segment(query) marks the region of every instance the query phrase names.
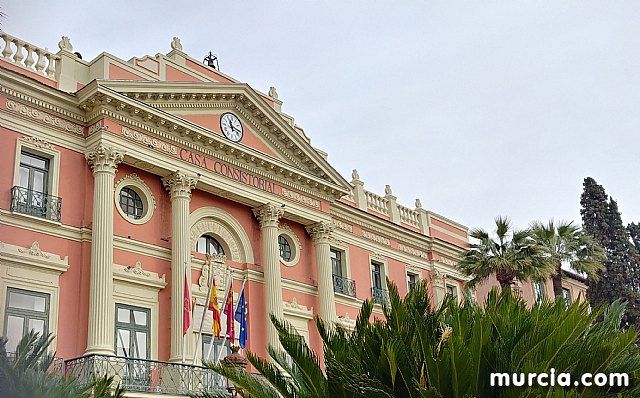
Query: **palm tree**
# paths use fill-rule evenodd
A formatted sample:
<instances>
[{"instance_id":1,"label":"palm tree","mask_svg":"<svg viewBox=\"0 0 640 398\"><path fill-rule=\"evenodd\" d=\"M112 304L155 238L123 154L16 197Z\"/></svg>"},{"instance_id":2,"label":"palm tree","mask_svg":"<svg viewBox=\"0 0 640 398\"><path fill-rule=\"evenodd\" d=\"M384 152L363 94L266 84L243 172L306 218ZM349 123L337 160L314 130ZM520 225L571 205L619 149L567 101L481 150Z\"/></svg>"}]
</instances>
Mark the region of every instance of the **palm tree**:
<instances>
[{"instance_id":1,"label":"palm tree","mask_svg":"<svg viewBox=\"0 0 640 398\"><path fill-rule=\"evenodd\" d=\"M436 398L451 397L491 397L504 398L527 397L590 397L640 396L640 385L631 383L629 387L567 388L561 385L541 387L495 387L490 385L490 373L548 372L553 367L557 374L568 371L573 377L586 373L628 373L630 380L640 378L640 350L635 344L638 335L632 330L622 331L619 323L625 307L617 301L607 308L597 308L590 312L587 304L575 302L567 306L563 301L537 303L530 307L507 288L499 295L495 289L489 294L485 307L469 302L460 304L449 298L438 309L430 305L425 282L421 282L404 298L400 298L396 286L388 282L390 302L383 307L384 319L370 320L373 307L371 302L364 302L353 332L349 332L338 326L328 329L320 320L316 320L324 351L324 368L320 364L318 357L291 326L274 319L284 351L268 350L276 363L268 362L250 353L246 355L260 375L226 365L210 367L233 381L243 392L243 396L255 398L396 397ZM198 396L203 398L214 397L205 393Z\"/></svg>"},{"instance_id":2,"label":"palm tree","mask_svg":"<svg viewBox=\"0 0 640 398\"><path fill-rule=\"evenodd\" d=\"M111 388L113 377L103 377L88 385L80 385L74 380L53 371L54 366L55 354L48 350L53 338L51 334L40 336L37 332L31 331L20 340L15 353L6 353L7 338L0 337L0 397L25 398L41 397L54 398L65 398L69 397L80 398L124 398L124 390L118 386L114 389Z\"/></svg>"},{"instance_id":3,"label":"palm tree","mask_svg":"<svg viewBox=\"0 0 640 398\"><path fill-rule=\"evenodd\" d=\"M548 223L534 222L531 226L531 235L536 244L541 247L547 257L553 262L555 269L552 277L554 293L556 297L562 296L562 264L566 262L576 271L585 274L591 278L597 278L597 271L604 270L603 262L606 258L604 250L592 239L581 231L581 229L572 222L561 221L556 223L552 219Z\"/></svg>"},{"instance_id":4,"label":"palm tree","mask_svg":"<svg viewBox=\"0 0 640 398\"><path fill-rule=\"evenodd\" d=\"M499 216L495 220L496 227L494 232L495 240L486 230L478 228L471 231L469 236L477 241L470 244L470 248L464 255L459 265L460 269L473 278L467 283L469 287L474 287L494 274L502 289L509 288L516 280L533 280L538 281L543 280L554 274L555 267L544 255L543 251L532 239L528 230L517 231L513 229L510 220L506 217Z\"/></svg>"}]
</instances>

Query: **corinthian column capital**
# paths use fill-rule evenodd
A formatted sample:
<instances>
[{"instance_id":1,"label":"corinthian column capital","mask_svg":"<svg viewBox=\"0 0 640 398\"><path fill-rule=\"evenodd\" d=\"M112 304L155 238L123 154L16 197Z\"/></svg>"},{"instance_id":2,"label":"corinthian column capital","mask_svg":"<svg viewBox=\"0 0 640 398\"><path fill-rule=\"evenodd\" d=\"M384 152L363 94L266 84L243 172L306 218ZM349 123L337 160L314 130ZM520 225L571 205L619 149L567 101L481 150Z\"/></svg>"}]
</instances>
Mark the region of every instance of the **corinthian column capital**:
<instances>
[{"instance_id":1,"label":"corinthian column capital","mask_svg":"<svg viewBox=\"0 0 640 398\"><path fill-rule=\"evenodd\" d=\"M334 225L329 222L323 221L307 226L306 229L310 235L315 245L316 244L321 243L328 242L332 232L334 231Z\"/></svg>"},{"instance_id":2,"label":"corinthian column capital","mask_svg":"<svg viewBox=\"0 0 640 398\"><path fill-rule=\"evenodd\" d=\"M195 188L198 179L196 177L181 171L177 171L161 179L165 187L170 193L172 199L179 197L187 198L191 198L191 190Z\"/></svg>"},{"instance_id":3,"label":"corinthian column capital","mask_svg":"<svg viewBox=\"0 0 640 398\"><path fill-rule=\"evenodd\" d=\"M272 203L268 203L261 206L254 208L253 212L260 224L261 228L272 226L277 227L278 221L284 214L283 208L279 205Z\"/></svg>"},{"instance_id":4,"label":"corinthian column capital","mask_svg":"<svg viewBox=\"0 0 640 398\"><path fill-rule=\"evenodd\" d=\"M86 160L92 168L94 173L105 172L115 174L118 164L122 162L124 157L124 153L115 149L112 147L106 146L101 142L89 151L85 153Z\"/></svg>"}]
</instances>

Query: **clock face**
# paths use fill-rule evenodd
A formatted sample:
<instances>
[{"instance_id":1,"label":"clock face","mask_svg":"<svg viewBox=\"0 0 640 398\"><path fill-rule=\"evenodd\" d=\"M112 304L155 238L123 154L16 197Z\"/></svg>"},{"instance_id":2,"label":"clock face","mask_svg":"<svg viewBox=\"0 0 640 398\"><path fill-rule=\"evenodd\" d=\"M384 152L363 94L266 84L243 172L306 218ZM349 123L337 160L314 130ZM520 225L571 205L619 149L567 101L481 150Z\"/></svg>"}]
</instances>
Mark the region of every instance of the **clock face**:
<instances>
[{"instance_id":1,"label":"clock face","mask_svg":"<svg viewBox=\"0 0 640 398\"><path fill-rule=\"evenodd\" d=\"M238 142L242 139L243 135L243 127L238 117L232 113L223 113L220 119L220 126L223 133L225 137L234 142Z\"/></svg>"}]
</instances>

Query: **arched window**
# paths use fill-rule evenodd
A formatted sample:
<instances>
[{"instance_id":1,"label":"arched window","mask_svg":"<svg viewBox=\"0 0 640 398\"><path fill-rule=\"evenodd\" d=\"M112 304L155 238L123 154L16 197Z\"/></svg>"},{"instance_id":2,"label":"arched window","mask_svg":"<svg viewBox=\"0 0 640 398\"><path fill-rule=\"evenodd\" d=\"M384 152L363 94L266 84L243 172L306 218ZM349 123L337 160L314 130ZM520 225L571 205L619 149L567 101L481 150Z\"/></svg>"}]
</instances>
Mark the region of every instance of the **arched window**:
<instances>
[{"instance_id":1,"label":"arched window","mask_svg":"<svg viewBox=\"0 0 640 398\"><path fill-rule=\"evenodd\" d=\"M280 235L278 238L279 248L280 252L280 256L283 260L287 262L291 261L292 255L292 251L290 243L284 235Z\"/></svg>"},{"instance_id":2,"label":"arched window","mask_svg":"<svg viewBox=\"0 0 640 398\"><path fill-rule=\"evenodd\" d=\"M225 254L223 248L219 242L214 238L208 235L202 235L198 240L196 244L196 251L200 253L209 254L207 255L216 254Z\"/></svg>"}]
</instances>

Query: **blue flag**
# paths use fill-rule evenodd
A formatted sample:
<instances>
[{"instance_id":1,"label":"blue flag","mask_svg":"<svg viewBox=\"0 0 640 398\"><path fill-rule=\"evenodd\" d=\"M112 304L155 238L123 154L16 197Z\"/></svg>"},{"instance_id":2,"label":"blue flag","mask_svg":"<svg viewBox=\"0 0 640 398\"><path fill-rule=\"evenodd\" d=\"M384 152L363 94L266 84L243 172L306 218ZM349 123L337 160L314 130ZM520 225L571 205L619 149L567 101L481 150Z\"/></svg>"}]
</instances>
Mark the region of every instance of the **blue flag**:
<instances>
[{"instance_id":1,"label":"blue flag","mask_svg":"<svg viewBox=\"0 0 640 398\"><path fill-rule=\"evenodd\" d=\"M240 295L237 306L234 316L234 319L239 322L240 326L239 337L238 335L240 347L244 349L246 347L246 343L248 339L247 311L244 288Z\"/></svg>"}]
</instances>

